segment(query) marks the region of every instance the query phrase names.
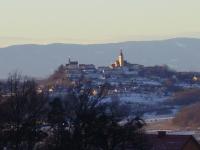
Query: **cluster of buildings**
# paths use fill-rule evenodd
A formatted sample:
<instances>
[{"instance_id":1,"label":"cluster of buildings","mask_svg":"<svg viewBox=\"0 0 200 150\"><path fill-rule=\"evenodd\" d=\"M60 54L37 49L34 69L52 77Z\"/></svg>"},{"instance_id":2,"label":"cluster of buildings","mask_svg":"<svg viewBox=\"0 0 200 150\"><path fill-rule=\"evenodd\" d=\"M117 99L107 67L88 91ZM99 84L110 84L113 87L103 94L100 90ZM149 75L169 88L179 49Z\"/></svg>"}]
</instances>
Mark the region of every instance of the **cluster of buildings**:
<instances>
[{"instance_id":1,"label":"cluster of buildings","mask_svg":"<svg viewBox=\"0 0 200 150\"><path fill-rule=\"evenodd\" d=\"M134 110L142 111L145 118L152 118L160 114L173 115L178 111L178 107L171 107L167 106L164 102L173 97L173 94L178 91L184 91L185 89L196 88L200 88L200 73L186 72L177 72L170 69L166 66L145 66L137 64L133 64L126 61L125 57L121 49L119 55L113 64L106 66L101 66L97 67L93 64L80 64L78 61L68 60L67 64L63 65L62 69L62 77L58 76L55 81L50 79L50 83L40 85L38 92L44 91L50 93L51 98L58 97L64 97L74 89L74 85L83 85L80 87L87 88L91 88L96 94L100 90L101 86L105 84L110 85L107 93L106 100L111 100L112 98L117 96L123 102L131 104Z\"/></svg>"},{"instance_id":2,"label":"cluster of buildings","mask_svg":"<svg viewBox=\"0 0 200 150\"><path fill-rule=\"evenodd\" d=\"M103 84L109 84L109 89L107 95L108 100L114 96L118 96L122 101L134 104L135 109L144 110L144 113L150 113L155 111L161 113L169 112L168 109L173 113L175 108L169 108L165 105L159 105L163 102L172 97L175 92L189 88L200 88L200 73L184 72L178 72L171 70L166 66L145 66L137 64L133 64L126 61L125 57L121 49L119 55L113 64L106 66L101 66L97 67L93 64L81 64L77 61L73 61L69 59L67 64L64 65L64 75L65 81L70 81L70 85L66 87L62 85L62 80L60 80L59 84L54 86L50 89L53 97L62 95L65 96L73 87L71 89L71 85L80 85L81 83L84 87L93 89L96 94Z\"/></svg>"},{"instance_id":3,"label":"cluster of buildings","mask_svg":"<svg viewBox=\"0 0 200 150\"><path fill-rule=\"evenodd\" d=\"M191 84L190 81L198 82L199 77L194 76L193 78L192 73L187 74L176 72L171 70L166 66L157 66L147 67L138 64L134 64L127 62L125 58L122 50L120 50L120 53L115 62L108 66L101 66L97 67L93 64L81 64L77 61L73 61L69 59L67 64L64 67L64 73L65 78L69 80L73 84L77 84L84 83L84 85L89 87L95 89L102 85L106 83L110 85L110 89L109 94L120 94L121 98L125 93L125 95L129 94L129 97L133 97L133 94L137 96L139 101L148 95L148 97L153 97L149 99L154 99L154 100L158 99L163 100L163 97L166 97L172 94L173 89L168 91L169 87L176 86L176 88L187 88L196 85L200 87L200 84Z\"/></svg>"},{"instance_id":4,"label":"cluster of buildings","mask_svg":"<svg viewBox=\"0 0 200 150\"><path fill-rule=\"evenodd\" d=\"M94 84L99 85L106 82L112 84L119 84L120 82L124 83L128 77L129 81L133 81L130 78L138 75L139 70L143 68L143 66L142 65L126 63L128 62L124 60L124 58L123 51L121 50L120 54L115 62L109 66L101 66L96 68L95 65L91 64L79 64L78 61L71 61L70 58L68 62L66 65L66 77L72 81L88 80L93 81Z\"/></svg>"}]
</instances>

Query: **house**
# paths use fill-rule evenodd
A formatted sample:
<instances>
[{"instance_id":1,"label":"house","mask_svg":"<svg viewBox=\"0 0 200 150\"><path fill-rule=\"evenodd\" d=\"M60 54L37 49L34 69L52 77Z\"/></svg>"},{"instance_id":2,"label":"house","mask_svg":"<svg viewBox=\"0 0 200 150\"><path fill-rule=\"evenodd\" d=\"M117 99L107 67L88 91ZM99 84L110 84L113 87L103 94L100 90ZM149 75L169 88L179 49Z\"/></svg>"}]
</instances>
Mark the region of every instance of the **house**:
<instances>
[{"instance_id":1,"label":"house","mask_svg":"<svg viewBox=\"0 0 200 150\"><path fill-rule=\"evenodd\" d=\"M150 134L147 136L151 145L151 149L149 150L200 150L200 145L195 138L191 135L181 135L167 134L166 131L159 131L158 134Z\"/></svg>"},{"instance_id":2,"label":"house","mask_svg":"<svg viewBox=\"0 0 200 150\"><path fill-rule=\"evenodd\" d=\"M67 65L66 63L66 69L78 69L78 61L71 61L70 58Z\"/></svg>"}]
</instances>

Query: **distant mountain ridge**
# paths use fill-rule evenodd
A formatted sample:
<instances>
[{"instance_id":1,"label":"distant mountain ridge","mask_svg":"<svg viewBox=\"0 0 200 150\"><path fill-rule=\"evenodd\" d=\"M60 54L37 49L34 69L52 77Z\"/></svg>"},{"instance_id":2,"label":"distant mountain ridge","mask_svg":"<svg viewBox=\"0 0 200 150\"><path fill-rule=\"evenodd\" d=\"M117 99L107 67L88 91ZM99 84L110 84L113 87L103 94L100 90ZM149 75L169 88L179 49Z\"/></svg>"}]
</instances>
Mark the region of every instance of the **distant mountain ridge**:
<instances>
[{"instance_id":1,"label":"distant mountain ridge","mask_svg":"<svg viewBox=\"0 0 200 150\"><path fill-rule=\"evenodd\" d=\"M73 60L77 60L81 63L94 64L98 66L105 65L110 65L115 59L119 55L120 48L124 49L125 59L132 63L141 64L148 66L157 65L167 64L174 69L178 70L191 71L200 71L200 39L190 38L174 38L174 39L151 41L131 41L118 43L98 44L90 44L86 45L76 44L65 44L59 43L44 45L31 44L21 45L16 45L3 48L0 48L0 78L5 78L8 74L8 73L16 70L20 71L24 74L29 75L36 77L44 77L48 75L54 71L60 64L65 64L69 57Z\"/></svg>"}]
</instances>

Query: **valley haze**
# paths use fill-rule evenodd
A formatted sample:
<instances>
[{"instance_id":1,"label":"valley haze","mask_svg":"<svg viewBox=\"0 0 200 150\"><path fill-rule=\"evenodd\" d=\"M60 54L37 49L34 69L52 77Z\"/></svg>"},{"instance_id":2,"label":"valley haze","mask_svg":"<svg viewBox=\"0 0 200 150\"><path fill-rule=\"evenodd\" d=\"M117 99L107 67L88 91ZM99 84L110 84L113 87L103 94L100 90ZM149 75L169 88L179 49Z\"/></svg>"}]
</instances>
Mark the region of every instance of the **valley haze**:
<instances>
[{"instance_id":1,"label":"valley haze","mask_svg":"<svg viewBox=\"0 0 200 150\"><path fill-rule=\"evenodd\" d=\"M64 44L60 43L44 45L30 44L9 46L9 47L0 48L0 78L2 79L7 77L9 72L12 72L16 70L21 71L23 74L35 77L46 77L54 71L59 65L67 63L69 56L73 60L78 60L82 64L94 64L97 66L107 66L111 64L115 59L121 49L123 49L124 54L127 61L131 63L137 64L141 64L147 66L157 65L161 65L165 64L178 71L200 71L200 39L194 38L174 38L172 39L163 40L147 41L131 41L118 43L98 44L90 44L86 45L76 44Z\"/></svg>"}]
</instances>

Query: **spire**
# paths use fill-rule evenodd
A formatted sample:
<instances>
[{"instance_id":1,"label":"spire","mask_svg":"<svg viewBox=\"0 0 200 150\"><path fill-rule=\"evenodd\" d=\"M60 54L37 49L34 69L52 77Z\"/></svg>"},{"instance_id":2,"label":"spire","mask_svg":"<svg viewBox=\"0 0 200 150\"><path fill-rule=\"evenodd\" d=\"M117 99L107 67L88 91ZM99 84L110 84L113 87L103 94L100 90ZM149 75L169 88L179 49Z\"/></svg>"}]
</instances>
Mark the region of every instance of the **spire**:
<instances>
[{"instance_id":1,"label":"spire","mask_svg":"<svg viewBox=\"0 0 200 150\"><path fill-rule=\"evenodd\" d=\"M123 49L120 49L120 55L123 56Z\"/></svg>"},{"instance_id":2,"label":"spire","mask_svg":"<svg viewBox=\"0 0 200 150\"><path fill-rule=\"evenodd\" d=\"M124 50L120 49L120 55L118 60L119 62L120 67L124 66L124 60L123 51Z\"/></svg>"}]
</instances>

